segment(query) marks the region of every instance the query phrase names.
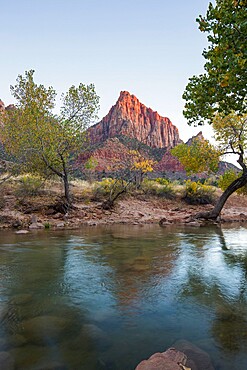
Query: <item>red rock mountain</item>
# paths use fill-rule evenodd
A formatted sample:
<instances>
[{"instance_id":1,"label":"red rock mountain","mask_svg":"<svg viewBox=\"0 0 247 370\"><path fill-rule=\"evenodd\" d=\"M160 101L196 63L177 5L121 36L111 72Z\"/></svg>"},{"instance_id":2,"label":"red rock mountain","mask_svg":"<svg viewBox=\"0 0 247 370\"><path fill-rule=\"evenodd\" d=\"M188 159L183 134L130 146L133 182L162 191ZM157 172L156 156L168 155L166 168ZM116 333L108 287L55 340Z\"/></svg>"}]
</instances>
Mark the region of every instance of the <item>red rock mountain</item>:
<instances>
[{"instance_id":1,"label":"red rock mountain","mask_svg":"<svg viewBox=\"0 0 247 370\"><path fill-rule=\"evenodd\" d=\"M90 139L92 144L102 143L108 139L111 138L122 136L137 140L142 143L147 145L152 148L166 148L173 147L181 141L179 137L178 129L174 126L168 118L160 116L158 113L147 107L143 104L133 95L126 91L122 91L116 104L112 107L107 115L98 123L90 128L89 131Z\"/></svg>"},{"instance_id":2,"label":"red rock mountain","mask_svg":"<svg viewBox=\"0 0 247 370\"><path fill-rule=\"evenodd\" d=\"M165 172L173 173L175 172L184 173L184 169L179 161L171 155L170 149L183 141L179 137L178 129L171 122L168 118L161 116L156 112L142 104L135 96L126 91L122 91L115 105L111 108L109 112L100 122L89 128L88 133L92 149L88 152L81 155L79 159L83 162L92 155L96 159L98 164L95 170L107 172L111 165L125 159L131 149L139 150L144 157L155 161L154 171L160 173Z\"/></svg>"}]
</instances>

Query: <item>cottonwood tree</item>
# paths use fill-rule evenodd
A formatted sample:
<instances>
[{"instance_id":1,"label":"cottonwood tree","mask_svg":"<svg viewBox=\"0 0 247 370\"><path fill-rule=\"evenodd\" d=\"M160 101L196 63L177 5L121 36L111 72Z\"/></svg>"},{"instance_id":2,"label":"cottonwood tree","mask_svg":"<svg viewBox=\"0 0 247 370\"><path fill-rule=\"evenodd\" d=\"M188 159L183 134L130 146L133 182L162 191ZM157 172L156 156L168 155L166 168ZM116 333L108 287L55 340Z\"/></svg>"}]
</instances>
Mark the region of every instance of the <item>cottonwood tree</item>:
<instances>
[{"instance_id":1,"label":"cottonwood tree","mask_svg":"<svg viewBox=\"0 0 247 370\"><path fill-rule=\"evenodd\" d=\"M226 201L231 194L243 186L247 183L247 171L245 161L246 139L246 125L247 101L246 95L247 85L247 0L216 0L216 6L210 3L207 11L206 16L199 16L197 20L200 30L208 34L207 38L209 43L208 49L203 51L203 55L206 60L204 67L205 73L198 76L193 76L186 87L183 97L186 101L184 115L188 119L188 124L198 125L202 125L206 123L213 124L216 131L216 139L220 142L222 153L224 153L222 146L226 148L225 152L234 154L238 156L238 162L242 168L242 172L237 179L232 182L222 195L212 212L204 213L201 217L216 219L219 215Z\"/></svg>"},{"instance_id":2,"label":"cottonwood tree","mask_svg":"<svg viewBox=\"0 0 247 370\"><path fill-rule=\"evenodd\" d=\"M221 154L220 150L216 148L207 140L203 138L194 137L189 145L184 143L178 145L171 150L171 154L177 157L180 161L184 167L188 175L204 172L217 172L219 163L219 158Z\"/></svg>"},{"instance_id":3,"label":"cottonwood tree","mask_svg":"<svg viewBox=\"0 0 247 370\"><path fill-rule=\"evenodd\" d=\"M15 157L22 171L42 175L56 174L63 182L64 188L64 195L68 205L71 206L71 199L69 183L69 177L71 169L71 160L78 152L82 148L82 144L85 139L85 131L88 126L96 117L99 99L97 95L93 84L87 85L81 84L77 87L73 86L61 97L62 103L59 115L54 115L53 110L55 103L56 93L53 87L47 87L35 83L33 78L34 70L26 71L24 76L19 75L14 86L10 88L13 95L17 102L16 108L6 113L3 119L4 123L1 129L1 137L6 151Z\"/></svg>"}]
</instances>

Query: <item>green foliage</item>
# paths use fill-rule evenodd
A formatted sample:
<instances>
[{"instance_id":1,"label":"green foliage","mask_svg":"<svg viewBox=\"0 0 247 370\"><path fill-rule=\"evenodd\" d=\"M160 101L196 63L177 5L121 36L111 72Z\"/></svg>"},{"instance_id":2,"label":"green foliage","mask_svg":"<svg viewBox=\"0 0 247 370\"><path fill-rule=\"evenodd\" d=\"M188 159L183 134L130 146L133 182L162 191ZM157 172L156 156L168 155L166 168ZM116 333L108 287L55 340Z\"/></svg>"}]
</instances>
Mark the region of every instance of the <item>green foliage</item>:
<instances>
[{"instance_id":1,"label":"green foliage","mask_svg":"<svg viewBox=\"0 0 247 370\"><path fill-rule=\"evenodd\" d=\"M86 170L93 170L97 167L98 163L97 159L91 156L86 162L84 166Z\"/></svg>"},{"instance_id":2,"label":"green foliage","mask_svg":"<svg viewBox=\"0 0 247 370\"><path fill-rule=\"evenodd\" d=\"M38 176L34 176L29 174L30 175L25 175L21 177L19 187L17 191L17 194L23 196L35 196L40 194L44 186L44 179Z\"/></svg>"},{"instance_id":3,"label":"green foliage","mask_svg":"<svg viewBox=\"0 0 247 370\"><path fill-rule=\"evenodd\" d=\"M70 165L72 158L72 153L76 153L80 150L85 139L85 130L93 119L95 119L98 106L98 97L92 84L87 86L80 84L78 87L72 86L66 94L62 95L62 101L61 112L59 116L54 115L53 110L55 103L56 93L52 86L47 88L42 85L37 85L33 80L34 71L30 70L23 75L18 75L16 86L11 86L11 92L17 101L16 108L7 112L4 116L4 124L1 128L1 136L5 149L10 155L15 156L22 171L42 175L54 174L63 179L66 199L69 200L68 183L68 178L70 171Z\"/></svg>"},{"instance_id":4,"label":"green foliage","mask_svg":"<svg viewBox=\"0 0 247 370\"><path fill-rule=\"evenodd\" d=\"M85 162L84 167L84 173L89 182L92 183L96 168L98 164L98 163L97 159L92 156Z\"/></svg>"},{"instance_id":5,"label":"green foliage","mask_svg":"<svg viewBox=\"0 0 247 370\"><path fill-rule=\"evenodd\" d=\"M93 200L101 200L105 198L114 198L115 195L120 192L127 186L127 182L121 179L106 178L99 182L95 182L93 190Z\"/></svg>"},{"instance_id":6,"label":"green foliage","mask_svg":"<svg viewBox=\"0 0 247 370\"><path fill-rule=\"evenodd\" d=\"M187 173L188 174L204 172L204 171L211 172L216 172L218 168L219 159L220 153L214 146L210 144L208 140L203 139L203 140L195 138L191 143L191 146L183 143L178 145L171 150L171 154L177 157L184 167Z\"/></svg>"},{"instance_id":7,"label":"green foliage","mask_svg":"<svg viewBox=\"0 0 247 370\"><path fill-rule=\"evenodd\" d=\"M145 194L158 196L164 198L169 199L173 199L175 196L175 190L173 185L169 180L163 179L159 178L161 179L151 180L145 179L142 184L141 189L143 190Z\"/></svg>"},{"instance_id":8,"label":"green foliage","mask_svg":"<svg viewBox=\"0 0 247 370\"><path fill-rule=\"evenodd\" d=\"M94 187L93 193L94 197L99 198L103 196L108 196L115 183L115 180L111 178L107 178L103 179L101 180L103 181L95 182Z\"/></svg>"},{"instance_id":9,"label":"green foliage","mask_svg":"<svg viewBox=\"0 0 247 370\"><path fill-rule=\"evenodd\" d=\"M187 119L189 124L204 124L205 119L212 123L214 117L216 112L224 115L228 115L233 111L239 115L246 113L247 109L246 89L247 81L247 5L246 0L216 0L216 5L209 4L208 10L206 16L200 16L197 20L200 30L208 34L209 48L202 53L206 61L204 67L205 73L198 76L194 76L190 79L183 96L186 101L184 114Z\"/></svg>"},{"instance_id":10,"label":"green foliage","mask_svg":"<svg viewBox=\"0 0 247 370\"><path fill-rule=\"evenodd\" d=\"M215 189L211 186L203 184L200 181L196 182L189 180L188 179L185 183L185 193L183 197L184 200L189 204L210 204L214 202L214 195Z\"/></svg>"},{"instance_id":11,"label":"green foliage","mask_svg":"<svg viewBox=\"0 0 247 370\"><path fill-rule=\"evenodd\" d=\"M242 155L242 161L244 158L244 152L247 148L247 114L237 115L233 112L226 116L219 115L219 114L215 116L213 123L213 127L215 134L215 138L219 144L221 152L230 152L234 154Z\"/></svg>"},{"instance_id":12,"label":"green foliage","mask_svg":"<svg viewBox=\"0 0 247 370\"><path fill-rule=\"evenodd\" d=\"M218 186L224 191L227 189L230 184L242 175L242 173L237 173L233 170L228 170L230 171L226 171L223 175L221 175L218 181ZM236 191L237 193L238 194L247 195L247 185L244 186Z\"/></svg>"},{"instance_id":13,"label":"green foliage","mask_svg":"<svg viewBox=\"0 0 247 370\"><path fill-rule=\"evenodd\" d=\"M169 179L163 178L156 178L155 181L156 182L161 185L167 185L171 183Z\"/></svg>"}]
</instances>

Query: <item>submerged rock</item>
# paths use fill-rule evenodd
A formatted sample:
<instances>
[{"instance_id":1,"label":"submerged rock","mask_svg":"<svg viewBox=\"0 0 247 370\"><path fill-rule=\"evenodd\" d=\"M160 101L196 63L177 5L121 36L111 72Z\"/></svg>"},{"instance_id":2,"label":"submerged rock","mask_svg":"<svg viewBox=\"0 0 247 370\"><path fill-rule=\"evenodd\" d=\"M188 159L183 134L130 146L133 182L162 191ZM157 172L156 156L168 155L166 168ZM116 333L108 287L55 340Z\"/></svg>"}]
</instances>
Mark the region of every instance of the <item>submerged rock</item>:
<instances>
[{"instance_id":1,"label":"submerged rock","mask_svg":"<svg viewBox=\"0 0 247 370\"><path fill-rule=\"evenodd\" d=\"M18 294L13 296L10 302L10 304L15 305L21 305L31 302L33 297L32 294L26 293L22 293L24 294Z\"/></svg>"},{"instance_id":2,"label":"submerged rock","mask_svg":"<svg viewBox=\"0 0 247 370\"><path fill-rule=\"evenodd\" d=\"M14 370L14 360L12 356L7 352L3 352L5 351L1 352L0 353L0 369L3 370Z\"/></svg>"},{"instance_id":3,"label":"submerged rock","mask_svg":"<svg viewBox=\"0 0 247 370\"><path fill-rule=\"evenodd\" d=\"M71 325L71 321L65 318L58 317L52 316L39 316L28 320L23 321L21 324L21 334L23 334L30 343L37 344L44 344L51 343L63 340L64 336L70 327Z\"/></svg>"},{"instance_id":4,"label":"submerged rock","mask_svg":"<svg viewBox=\"0 0 247 370\"><path fill-rule=\"evenodd\" d=\"M180 340L176 342L175 341L174 346L175 348L184 353L185 353L188 359L186 363L186 367L187 366L193 370L214 370L214 368L211 362L210 356L204 351L195 345L185 340Z\"/></svg>"}]
</instances>

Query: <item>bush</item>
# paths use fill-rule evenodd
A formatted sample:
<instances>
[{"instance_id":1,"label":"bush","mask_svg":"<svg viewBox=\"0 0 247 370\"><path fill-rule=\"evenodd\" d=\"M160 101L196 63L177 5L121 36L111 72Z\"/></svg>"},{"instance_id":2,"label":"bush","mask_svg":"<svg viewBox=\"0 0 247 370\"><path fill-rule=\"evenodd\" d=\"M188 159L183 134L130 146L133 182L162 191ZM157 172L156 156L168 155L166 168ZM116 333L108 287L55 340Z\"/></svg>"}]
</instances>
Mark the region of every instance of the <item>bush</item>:
<instances>
[{"instance_id":1,"label":"bush","mask_svg":"<svg viewBox=\"0 0 247 370\"><path fill-rule=\"evenodd\" d=\"M184 200L189 204L210 204L214 203L214 195L215 189L211 186L202 183L198 181L199 182L190 181L192 180L187 180L185 183L185 193L183 197L183 201Z\"/></svg>"},{"instance_id":2,"label":"bush","mask_svg":"<svg viewBox=\"0 0 247 370\"><path fill-rule=\"evenodd\" d=\"M165 178L156 178L154 181L161 185L166 185L171 183L170 180L169 180Z\"/></svg>"},{"instance_id":3,"label":"bush","mask_svg":"<svg viewBox=\"0 0 247 370\"><path fill-rule=\"evenodd\" d=\"M228 170L230 171L226 171L223 175L221 175L218 181L218 185L224 192L230 184L239 177L240 177L242 173L237 173L233 170ZM237 194L247 195L247 185L244 186L236 191Z\"/></svg>"},{"instance_id":4,"label":"bush","mask_svg":"<svg viewBox=\"0 0 247 370\"><path fill-rule=\"evenodd\" d=\"M173 199L175 196L175 192L173 184L168 180L164 179L158 179L154 180L144 180L142 186L142 190L143 190L145 194L159 196L159 197L163 197L167 199Z\"/></svg>"},{"instance_id":5,"label":"bush","mask_svg":"<svg viewBox=\"0 0 247 370\"><path fill-rule=\"evenodd\" d=\"M101 181L94 184L93 192L93 196L92 199L95 200L101 200L104 198L109 198L111 199L115 197L115 195L122 191L122 189L126 186L126 182L124 180L118 179L106 178Z\"/></svg>"},{"instance_id":6,"label":"bush","mask_svg":"<svg viewBox=\"0 0 247 370\"><path fill-rule=\"evenodd\" d=\"M115 181L114 179L110 178L104 178L106 179L101 179L103 180L99 182L95 182L93 190L93 198L101 198L109 195L114 185Z\"/></svg>"},{"instance_id":7,"label":"bush","mask_svg":"<svg viewBox=\"0 0 247 370\"><path fill-rule=\"evenodd\" d=\"M28 196L35 196L40 194L41 190L44 186L44 181L41 177L37 176L29 175L24 175L20 180L20 184L18 189L17 191L17 195Z\"/></svg>"}]
</instances>

